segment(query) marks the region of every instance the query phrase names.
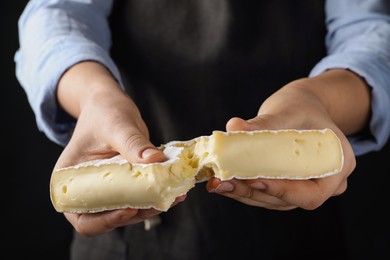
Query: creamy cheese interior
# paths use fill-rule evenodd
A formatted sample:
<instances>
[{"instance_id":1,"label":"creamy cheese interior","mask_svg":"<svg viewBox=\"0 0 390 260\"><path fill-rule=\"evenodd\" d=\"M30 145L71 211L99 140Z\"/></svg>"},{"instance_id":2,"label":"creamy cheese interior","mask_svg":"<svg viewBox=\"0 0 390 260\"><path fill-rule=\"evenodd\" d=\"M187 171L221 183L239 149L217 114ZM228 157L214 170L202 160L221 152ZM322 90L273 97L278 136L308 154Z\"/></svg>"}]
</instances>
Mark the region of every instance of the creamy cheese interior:
<instances>
[{"instance_id":1,"label":"creamy cheese interior","mask_svg":"<svg viewBox=\"0 0 390 260\"><path fill-rule=\"evenodd\" d=\"M73 212L77 213L94 212L128 207L135 208L154 208L164 211L168 210L176 197L185 194L198 182L205 181L214 176L223 180L228 180L234 178L243 179L266 178L305 179L325 177L340 172L343 165L343 153L339 138L329 129L321 130L282 130L272 131L268 130L247 132L243 131L231 132L214 131L211 136L203 136L187 141L174 141L161 146L168 159L166 162L147 164L130 164L119 155L112 158L87 162L77 165L60 169L53 172L50 184L51 199L56 210L60 212Z\"/></svg>"}]
</instances>

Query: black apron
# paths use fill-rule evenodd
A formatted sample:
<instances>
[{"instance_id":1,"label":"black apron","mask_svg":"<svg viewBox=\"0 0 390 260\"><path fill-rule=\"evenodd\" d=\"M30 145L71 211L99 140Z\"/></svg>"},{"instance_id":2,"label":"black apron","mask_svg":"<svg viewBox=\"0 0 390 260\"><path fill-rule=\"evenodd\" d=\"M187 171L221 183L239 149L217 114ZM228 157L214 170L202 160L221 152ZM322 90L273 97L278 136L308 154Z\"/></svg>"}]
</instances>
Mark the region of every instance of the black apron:
<instances>
[{"instance_id":1,"label":"black apron","mask_svg":"<svg viewBox=\"0 0 390 260\"><path fill-rule=\"evenodd\" d=\"M179 0L162 0L120 1L116 0L110 19L113 41L112 55L119 67L128 91L140 109L144 119L149 127L152 141L156 146L174 140L187 140L202 135L209 135L214 130L224 130L229 118L236 116L248 119L255 116L262 102L280 87L293 80L307 76L310 70L326 53L324 45L325 32L324 1L303 0L299 1ZM161 224L146 232L143 223L129 226L95 238L83 238L76 234L72 246L72 259L167 259L171 260L202 259L346 259L346 249L339 198L331 198L317 210L309 211L298 209L290 211L275 211L249 206L228 198L206 192L205 183L200 183L188 193L186 201L161 214Z\"/></svg>"}]
</instances>

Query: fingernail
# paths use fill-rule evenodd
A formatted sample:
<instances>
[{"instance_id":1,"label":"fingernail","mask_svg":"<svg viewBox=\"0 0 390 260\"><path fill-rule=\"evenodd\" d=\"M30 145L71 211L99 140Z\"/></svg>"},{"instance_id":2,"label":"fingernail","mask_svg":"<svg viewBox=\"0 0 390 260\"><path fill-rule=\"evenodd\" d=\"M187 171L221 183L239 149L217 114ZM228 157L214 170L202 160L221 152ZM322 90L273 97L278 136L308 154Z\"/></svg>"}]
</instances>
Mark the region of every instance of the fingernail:
<instances>
[{"instance_id":1,"label":"fingernail","mask_svg":"<svg viewBox=\"0 0 390 260\"><path fill-rule=\"evenodd\" d=\"M224 182L220 183L215 189L215 192L230 192L234 190L234 185L229 182Z\"/></svg>"},{"instance_id":2,"label":"fingernail","mask_svg":"<svg viewBox=\"0 0 390 260\"><path fill-rule=\"evenodd\" d=\"M150 157L160 152L159 150L153 148L149 148L145 150L142 153L142 158L145 159Z\"/></svg>"},{"instance_id":3,"label":"fingernail","mask_svg":"<svg viewBox=\"0 0 390 260\"><path fill-rule=\"evenodd\" d=\"M255 189L261 190L265 190L266 189L266 185L264 183L260 182L254 182L256 183L252 183L250 186Z\"/></svg>"}]
</instances>

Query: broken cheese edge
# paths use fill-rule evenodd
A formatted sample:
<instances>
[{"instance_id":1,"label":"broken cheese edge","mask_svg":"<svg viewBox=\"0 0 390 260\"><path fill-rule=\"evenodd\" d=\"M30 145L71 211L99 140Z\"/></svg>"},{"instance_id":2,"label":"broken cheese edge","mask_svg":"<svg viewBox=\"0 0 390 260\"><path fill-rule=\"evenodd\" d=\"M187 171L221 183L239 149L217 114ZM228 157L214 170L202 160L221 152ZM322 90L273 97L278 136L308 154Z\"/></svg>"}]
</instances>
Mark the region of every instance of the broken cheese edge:
<instances>
[{"instance_id":1,"label":"broken cheese edge","mask_svg":"<svg viewBox=\"0 0 390 260\"><path fill-rule=\"evenodd\" d=\"M329 129L313 130L290 130L281 130L235 131L231 132L214 131L211 136L203 136L187 141L173 141L160 146L168 160L164 162L145 164L131 164L119 155L112 158L91 161L53 171L50 183L50 195L53 206L59 212L90 213L123 208L137 208L141 209L154 208L163 211L167 211L177 197L185 194L199 182L203 182L214 176L222 180L237 179L272 178L283 179L306 179L326 177L340 172L343 166L344 157L340 141L333 131Z\"/></svg>"}]
</instances>

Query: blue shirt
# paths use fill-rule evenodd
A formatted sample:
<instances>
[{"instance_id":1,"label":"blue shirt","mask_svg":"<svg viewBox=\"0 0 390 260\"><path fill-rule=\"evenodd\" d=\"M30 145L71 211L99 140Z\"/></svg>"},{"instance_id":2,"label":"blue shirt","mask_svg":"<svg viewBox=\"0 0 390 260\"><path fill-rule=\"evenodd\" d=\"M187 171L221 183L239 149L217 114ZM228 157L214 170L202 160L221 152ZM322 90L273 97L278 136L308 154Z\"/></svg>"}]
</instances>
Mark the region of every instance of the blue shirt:
<instances>
[{"instance_id":1,"label":"blue shirt","mask_svg":"<svg viewBox=\"0 0 390 260\"><path fill-rule=\"evenodd\" d=\"M17 78L27 94L28 100L35 114L39 130L44 132L49 139L56 143L65 146L69 140L75 125L75 120L61 118L62 113L56 99L56 89L59 79L66 70L76 63L87 60L97 61L106 66L121 84L121 77L117 67L109 54L111 43L110 29L107 19L111 11L113 0L31 0L27 5L19 20L19 29L20 47L15 56ZM357 135L348 137L357 156L372 151L380 150L386 143L390 132L390 2L383 0L327 0L325 8L327 30L326 45L329 54L316 64L308 76L314 76L332 68L344 68L353 71L365 79L372 89L372 111L369 127L371 134L363 136Z\"/></svg>"}]
</instances>

